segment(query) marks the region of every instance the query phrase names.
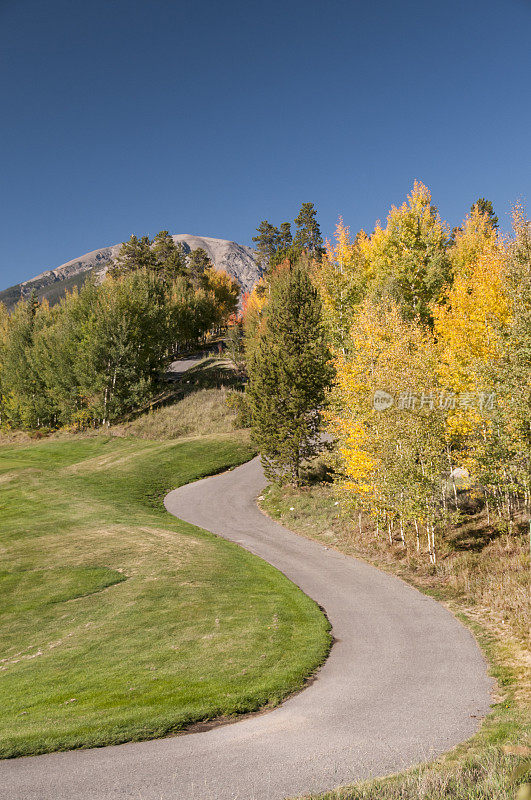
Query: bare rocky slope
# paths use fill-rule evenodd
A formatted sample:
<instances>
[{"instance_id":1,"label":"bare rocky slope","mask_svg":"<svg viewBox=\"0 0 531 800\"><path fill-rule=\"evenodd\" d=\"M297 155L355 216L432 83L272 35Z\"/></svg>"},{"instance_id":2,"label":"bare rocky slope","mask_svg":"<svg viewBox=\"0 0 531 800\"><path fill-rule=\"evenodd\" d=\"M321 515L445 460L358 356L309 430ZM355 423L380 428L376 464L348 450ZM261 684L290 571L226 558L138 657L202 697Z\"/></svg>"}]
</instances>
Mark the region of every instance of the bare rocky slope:
<instances>
[{"instance_id":1,"label":"bare rocky slope","mask_svg":"<svg viewBox=\"0 0 531 800\"><path fill-rule=\"evenodd\" d=\"M51 304L64 296L66 291L81 286L89 275L94 274L102 277L121 248L121 243L89 252L54 269L48 270L29 280L0 291L0 301L10 308L22 297L28 297L34 289L41 300L47 298ZM173 235L173 241L182 243L187 252L202 247L209 256L216 269L224 270L235 278L242 288L242 292L250 291L262 273L256 259L256 253L252 248L227 240L183 234Z\"/></svg>"}]
</instances>

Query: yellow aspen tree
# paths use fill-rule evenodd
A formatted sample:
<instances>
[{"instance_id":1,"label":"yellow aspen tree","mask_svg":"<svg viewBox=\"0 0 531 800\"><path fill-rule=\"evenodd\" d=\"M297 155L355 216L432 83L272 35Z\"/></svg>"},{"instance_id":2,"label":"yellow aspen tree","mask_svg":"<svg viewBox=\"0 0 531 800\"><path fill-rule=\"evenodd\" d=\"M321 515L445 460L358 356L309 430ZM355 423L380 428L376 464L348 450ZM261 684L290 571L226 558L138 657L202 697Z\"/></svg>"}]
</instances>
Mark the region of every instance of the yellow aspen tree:
<instances>
[{"instance_id":1,"label":"yellow aspen tree","mask_svg":"<svg viewBox=\"0 0 531 800\"><path fill-rule=\"evenodd\" d=\"M440 304L433 308L434 330L437 339L439 355L438 370L440 383L454 398L455 407L448 408L448 430L454 441L454 450L460 464L473 472L476 461L473 451L478 447L477 436L485 437L485 418L481 407L492 389L482 378L485 365L499 359L501 342L500 333L510 320L511 311L507 288L507 253L505 244L495 229L487 223L484 216L475 207L456 234L455 241L449 253L454 275L453 283Z\"/></svg>"},{"instance_id":2,"label":"yellow aspen tree","mask_svg":"<svg viewBox=\"0 0 531 800\"><path fill-rule=\"evenodd\" d=\"M436 378L436 352L432 334L417 323L405 320L396 304L377 304L367 299L362 306L352 328L352 341L348 354L335 357L336 379L328 415L329 429L337 443L336 464L340 494L345 504L366 511L380 523L387 524L390 539L395 525L405 546L415 523L424 526L430 559L435 560L434 523L435 511L441 496L441 484L444 467L444 416L438 405ZM375 401L378 397L384 401L382 406Z\"/></svg>"},{"instance_id":3,"label":"yellow aspen tree","mask_svg":"<svg viewBox=\"0 0 531 800\"><path fill-rule=\"evenodd\" d=\"M246 361L250 360L254 348L257 342L263 320L264 311L269 297L269 286L267 280L262 277L255 285L250 293L245 299L242 309L242 315L244 338L244 348Z\"/></svg>"},{"instance_id":4,"label":"yellow aspen tree","mask_svg":"<svg viewBox=\"0 0 531 800\"><path fill-rule=\"evenodd\" d=\"M431 324L430 306L438 297L450 278L450 269L446 251L449 238L449 227L441 219L433 204L429 188L416 180L412 191L400 208L392 206L384 228L378 222L372 235L359 237L358 245L360 252L368 263L367 272L370 277L369 292L373 297L390 299L397 303L405 319L418 319L424 324Z\"/></svg>"},{"instance_id":5,"label":"yellow aspen tree","mask_svg":"<svg viewBox=\"0 0 531 800\"><path fill-rule=\"evenodd\" d=\"M531 227L523 208L518 204L513 211L513 238L507 242L507 260L504 286L510 306L510 318L508 322L503 317L496 331L499 341L499 357L479 363L479 377L482 383L495 391L496 402L489 412L487 434L479 442L477 457L481 482L511 529L515 510L523 503L528 512L531 504Z\"/></svg>"},{"instance_id":6,"label":"yellow aspen tree","mask_svg":"<svg viewBox=\"0 0 531 800\"><path fill-rule=\"evenodd\" d=\"M204 270L202 277L202 282L205 288L213 293L215 300L218 316L219 323L226 324L230 316L236 312L240 291L240 287L236 280L225 271L215 269L214 267L210 267Z\"/></svg>"},{"instance_id":7,"label":"yellow aspen tree","mask_svg":"<svg viewBox=\"0 0 531 800\"><path fill-rule=\"evenodd\" d=\"M254 328L258 323L262 315L264 309L267 303L269 291L267 282L264 278L260 278L251 291L245 299L242 309L243 322L246 329Z\"/></svg>"},{"instance_id":8,"label":"yellow aspen tree","mask_svg":"<svg viewBox=\"0 0 531 800\"><path fill-rule=\"evenodd\" d=\"M326 242L326 250L321 261L314 262L313 279L320 293L323 309L323 318L328 334L331 346L335 349L344 350L346 346L355 311L364 297L368 279L367 268L368 264L356 240L352 242L349 228L345 226L341 217L335 229L334 243Z\"/></svg>"}]
</instances>

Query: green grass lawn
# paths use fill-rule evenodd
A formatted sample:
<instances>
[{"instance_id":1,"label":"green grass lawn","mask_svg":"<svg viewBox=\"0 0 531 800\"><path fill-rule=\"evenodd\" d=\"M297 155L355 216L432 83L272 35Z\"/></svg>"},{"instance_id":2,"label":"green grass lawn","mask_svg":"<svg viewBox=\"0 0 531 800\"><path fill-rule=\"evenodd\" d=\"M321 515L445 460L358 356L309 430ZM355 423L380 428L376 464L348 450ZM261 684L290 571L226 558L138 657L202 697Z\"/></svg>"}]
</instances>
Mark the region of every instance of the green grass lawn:
<instances>
[{"instance_id":1,"label":"green grass lawn","mask_svg":"<svg viewBox=\"0 0 531 800\"><path fill-rule=\"evenodd\" d=\"M163 509L162 498L169 489L247 460L253 452L244 438L237 433L179 441L154 441L105 437L69 438L0 448L0 755L5 757L157 737L178 730L195 721L252 710L277 701L294 689L324 660L329 646L328 624L317 606L276 570L239 547L173 518Z\"/></svg>"}]
</instances>

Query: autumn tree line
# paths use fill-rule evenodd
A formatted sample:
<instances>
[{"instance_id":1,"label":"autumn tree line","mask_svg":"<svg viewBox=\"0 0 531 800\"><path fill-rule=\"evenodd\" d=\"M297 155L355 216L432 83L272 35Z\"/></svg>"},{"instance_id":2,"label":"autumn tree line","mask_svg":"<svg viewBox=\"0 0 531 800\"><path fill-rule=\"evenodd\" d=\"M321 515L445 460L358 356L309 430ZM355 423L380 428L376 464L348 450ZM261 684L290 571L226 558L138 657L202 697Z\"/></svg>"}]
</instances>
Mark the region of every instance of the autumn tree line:
<instances>
[{"instance_id":1,"label":"autumn tree line","mask_svg":"<svg viewBox=\"0 0 531 800\"><path fill-rule=\"evenodd\" d=\"M90 278L79 291L72 292L56 305L38 301L35 295L18 303L10 314L0 303L0 423L3 427L44 430L67 426L80 427L106 425L150 399L160 388L164 369L179 347L193 344L215 327L225 325L238 306L239 287L230 276L214 269L203 249L186 254L182 246L175 243L167 231L162 231L153 238L132 236L125 242L102 282Z\"/></svg>"},{"instance_id":2,"label":"autumn tree line","mask_svg":"<svg viewBox=\"0 0 531 800\"><path fill-rule=\"evenodd\" d=\"M249 381L245 399L255 441L262 452L269 477L274 481L300 483L304 462L318 451L323 430L331 441L329 459L343 506L372 520L375 533L424 552L435 564L438 533L456 516L458 491L465 489L482 498L488 513L510 529L518 515L529 509L531 489L531 227L520 205L514 209L512 235L501 234L491 203L482 198L473 206L460 227L452 229L441 219L427 188L417 181L403 206L391 209L384 226L378 223L371 235L361 231L353 237L340 219L333 242L323 248L313 206L306 204L313 231L304 244L304 225L297 252L289 252L280 238L270 240L266 275L245 301L244 346ZM262 222L257 236L272 233Z\"/></svg>"}]
</instances>

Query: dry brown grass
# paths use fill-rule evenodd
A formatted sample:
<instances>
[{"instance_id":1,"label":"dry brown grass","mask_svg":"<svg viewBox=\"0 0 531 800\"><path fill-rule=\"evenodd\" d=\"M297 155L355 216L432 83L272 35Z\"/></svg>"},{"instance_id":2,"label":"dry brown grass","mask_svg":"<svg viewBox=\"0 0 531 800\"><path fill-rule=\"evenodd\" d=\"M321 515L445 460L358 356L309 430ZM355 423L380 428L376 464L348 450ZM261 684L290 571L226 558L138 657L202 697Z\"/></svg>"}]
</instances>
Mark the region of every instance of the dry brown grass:
<instances>
[{"instance_id":1,"label":"dry brown grass","mask_svg":"<svg viewBox=\"0 0 531 800\"><path fill-rule=\"evenodd\" d=\"M14 430L7 428L0 428L0 447L22 444L28 444L45 438L50 439L65 438L71 435L68 431L64 430L54 431L50 431L46 429L42 429L34 431Z\"/></svg>"},{"instance_id":2,"label":"dry brown grass","mask_svg":"<svg viewBox=\"0 0 531 800\"><path fill-rule=\"evenodd\" d=\"M412 770L399 778L394 776L365 782L352 787L337 790L320 796L319 800L508 800L516 797L518 779L517 774L518 759L513 756L503 754L493 746L481 759L473 758L468 759L453 771L428 767ZM314 795L300 800L318 800Z\"/></svg>"},{"instance_id":3,"label":"dry brown grass","mask_svg":"<svg viewBox=\"0 0 531 800\"><path fill-rule=\"evenodd\" d=\"M203 389L192 393L171 406L164 407L143 415L133 421L112 427L109 432L117 436L132 436L145 439L163 440L223 433L234 431L236 414L227 406L227 389Z\"/></svg>"}]
</instances>

